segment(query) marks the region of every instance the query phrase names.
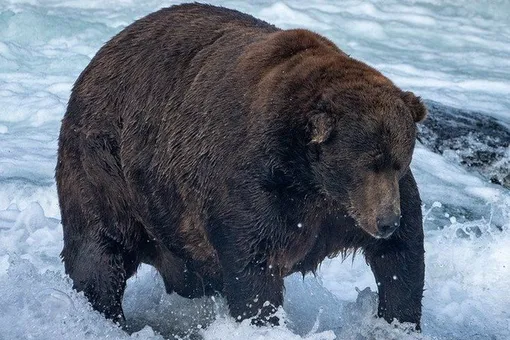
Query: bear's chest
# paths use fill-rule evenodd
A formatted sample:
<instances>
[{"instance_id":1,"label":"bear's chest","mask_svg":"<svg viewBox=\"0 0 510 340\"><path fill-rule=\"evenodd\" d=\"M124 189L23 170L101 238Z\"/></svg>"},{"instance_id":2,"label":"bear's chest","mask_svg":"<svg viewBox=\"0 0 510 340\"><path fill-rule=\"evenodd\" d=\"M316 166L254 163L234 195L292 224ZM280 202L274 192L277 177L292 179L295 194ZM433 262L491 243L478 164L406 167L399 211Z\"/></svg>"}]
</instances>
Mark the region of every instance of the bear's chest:
<instances>
[{"instance_id":1,"label":"bear's chest","mask_svg":"<svg viewBox=\"0 0 510 340\"><path fill-rule=\"evenodd\" d=\"M360 247L366 242L366 235L355 223L353 219L345 213L336 210L334 213L322 211L322 214L315 212L310 216L305 216L302 218L303 222L298 222L291 226L287 226L289 230L279 250L271 259L275 266L279 267L284 275L289 275L295 272L314 272L322 261L327 257L334 257L340 254L346 255Z\"/></svg>"}]
</instances>

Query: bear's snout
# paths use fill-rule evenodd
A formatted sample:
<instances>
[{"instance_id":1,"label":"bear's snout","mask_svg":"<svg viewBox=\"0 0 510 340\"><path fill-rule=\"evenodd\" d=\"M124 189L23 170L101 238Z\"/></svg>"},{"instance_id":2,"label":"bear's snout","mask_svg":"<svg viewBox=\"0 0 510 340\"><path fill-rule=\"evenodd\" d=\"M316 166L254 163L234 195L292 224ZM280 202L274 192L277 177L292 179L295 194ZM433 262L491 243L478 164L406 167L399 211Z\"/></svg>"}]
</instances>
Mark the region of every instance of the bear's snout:
<instances>
[{"instance_id":1,"label":"bear's snout","mask_svg":"<svg viewBox=\"0 0 510 340\"><path fill-rule=\"evenodd\" d=\"M400 211L388 214L377 219L377 231L374 236L378 238L382 238L386 239L390 237L393 233L400 225Z\"/></svg>"},{"instance_id":2,"label":"bear's snout","mask_svg":"<svg viewBox=\"0 0 510 340\"><path fill-rule=\"evenodd\" d=\"M358 187L351 191L350 196L350 206L348 209L350 216L354 218L359 226L366 232L373 237L378 239L382 238L386 239L390 237L400 225L401 210L400 209L400 196L398 180L395 174L382 173L378 174L368 174L365 179Z\"/></svg>"}]
</instances>

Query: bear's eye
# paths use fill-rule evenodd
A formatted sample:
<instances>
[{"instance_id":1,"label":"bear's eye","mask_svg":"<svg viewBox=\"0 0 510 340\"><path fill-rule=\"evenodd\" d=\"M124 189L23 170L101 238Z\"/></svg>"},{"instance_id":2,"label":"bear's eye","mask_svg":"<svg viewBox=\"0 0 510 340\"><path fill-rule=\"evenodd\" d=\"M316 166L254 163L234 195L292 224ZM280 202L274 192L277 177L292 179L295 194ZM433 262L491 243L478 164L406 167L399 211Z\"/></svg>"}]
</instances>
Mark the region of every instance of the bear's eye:
<instances>
[{"instance_id":1,"label":"bear's eye","mask_svg":"<svg viewBox=\"0 0 510 340\"><path fill-rule=\"evenodd\" d=\"M378 172L382 170L384 166L384 157L383 153L379 153L374 156L372 161L370 165L371 170Z\"/></svg>"},{"instance_id":2,"label":"bear's eye","mask_svg":"<svg viewBox=\"0 0 510 340\"><path fill-rule=\"evenodd\" d=\"M402 166L400 162L394 162L393 164L393 168L395 171L399 171L402 170Z\"/></svg>"}]
</instances>

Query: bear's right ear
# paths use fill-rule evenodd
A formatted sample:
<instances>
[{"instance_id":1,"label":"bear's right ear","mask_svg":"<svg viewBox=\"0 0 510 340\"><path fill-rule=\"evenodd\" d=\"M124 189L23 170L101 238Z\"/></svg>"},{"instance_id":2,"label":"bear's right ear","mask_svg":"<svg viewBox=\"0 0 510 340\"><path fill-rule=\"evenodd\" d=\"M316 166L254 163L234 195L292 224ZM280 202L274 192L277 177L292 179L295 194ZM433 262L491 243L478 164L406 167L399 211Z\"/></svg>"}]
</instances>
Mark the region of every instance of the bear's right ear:
<instances>
[{"instance_id":1,"label":"bear's right ear","mask_svg":"<svg viewBox=\"0 0 510 340\"><path fill-rule=\"evenodd\" d=\"M402 92L401 97L405 103L409 108L410 109L413 116L415 122L420 122L424 120L427 114L427 110L426 108L419 97L415 96L413 92L407 91L406 92Z\"/></svg>"},{"instance_id":2,"label":"bear's right ear","mask_svg":"<svg viewBox=\"0 0 510 340\"><path fill-rule=\"evenodd\" d=\"M319 144L325 142L330 136L334 128L335 120L329 114L322 112L316 113L311 116L309 120L310 143Z\"/></svg>"}]
</instances>

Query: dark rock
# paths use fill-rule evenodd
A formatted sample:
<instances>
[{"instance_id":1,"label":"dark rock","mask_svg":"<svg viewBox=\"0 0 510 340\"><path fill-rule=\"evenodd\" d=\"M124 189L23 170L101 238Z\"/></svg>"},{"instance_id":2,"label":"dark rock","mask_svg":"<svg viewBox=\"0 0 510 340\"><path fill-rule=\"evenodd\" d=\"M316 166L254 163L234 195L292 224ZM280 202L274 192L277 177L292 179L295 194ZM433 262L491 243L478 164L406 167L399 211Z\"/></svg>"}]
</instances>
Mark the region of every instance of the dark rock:
<instances>
[{"instance_id":1,"label":"dark rock","mask_svg":"<svg viewBox=\"0 0 510 340\"><path fill-rule=\"evenodd\" d=\"M433 151L441 154L472 170L476 171L493 183L510 188L510 130L494 118L482 113L454 108L432 101L424 101L430 113L427 118L419 127L418 140L424 145Z\"/></svg>"}]
</instances>

